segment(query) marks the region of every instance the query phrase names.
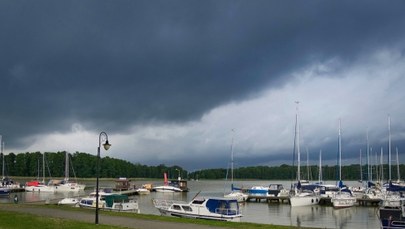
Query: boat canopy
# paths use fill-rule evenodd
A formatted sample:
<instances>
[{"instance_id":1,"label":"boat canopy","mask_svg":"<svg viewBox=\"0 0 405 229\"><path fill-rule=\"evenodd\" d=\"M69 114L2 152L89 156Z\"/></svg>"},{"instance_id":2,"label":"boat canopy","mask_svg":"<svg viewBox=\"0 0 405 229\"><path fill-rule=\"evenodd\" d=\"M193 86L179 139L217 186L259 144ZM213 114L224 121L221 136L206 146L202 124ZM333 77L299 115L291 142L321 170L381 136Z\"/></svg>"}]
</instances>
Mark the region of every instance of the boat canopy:
<instances>
[{"instance_id":1,"label":"boat canopy","mask_svg":"<svg viewBox=\"0 0 405 229\"><path fill-rule=\"evenodd\" d=\"M238 212L238 204L236 199L209 199L206 204L207 209L211 212L214 213L219 213L225 215L236 215Z\"/></svg>"},{"instance_id":2,"label":"boat canopy","mask_svg":"<svg viewBox=\"0 0 405 229\"><path fill-rule=\"evenodd\" d=\"M113 203L122 202L128 202L128 196L126 195L117 194L113 194L111 195L106 195L105 198L106 206L108 207L112 207L113 205Z\"/></svg>"}]
</instances>

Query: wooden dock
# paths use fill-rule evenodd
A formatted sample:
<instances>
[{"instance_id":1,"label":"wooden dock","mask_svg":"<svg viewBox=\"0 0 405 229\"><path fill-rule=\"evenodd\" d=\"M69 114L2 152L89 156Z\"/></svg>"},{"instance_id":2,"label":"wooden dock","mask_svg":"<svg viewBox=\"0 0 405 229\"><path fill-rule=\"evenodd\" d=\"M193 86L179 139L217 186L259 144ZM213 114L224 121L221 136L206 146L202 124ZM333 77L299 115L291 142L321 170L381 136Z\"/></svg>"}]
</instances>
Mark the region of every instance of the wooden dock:
<instances>
[{"instance_id":1,"label":"wooden dock","mask_svg":"<svg viewBox=\"0 0 405 229\"><path fill-rule=\"evenodd\" d=\"M289 204L289 197L287 196L278 197L270 196L249 196L247 200L249 202L263 202L261 201L268 203L275 203L280 204L278 203L285 204L283 203ZM377 206L380 204L381 200L370 199L366 198L357 198L357 202L358 206ZM319 204L328 206L332 205L331 201L331 197L320 197L320 199Z\"/></svg>"}]
</instances>

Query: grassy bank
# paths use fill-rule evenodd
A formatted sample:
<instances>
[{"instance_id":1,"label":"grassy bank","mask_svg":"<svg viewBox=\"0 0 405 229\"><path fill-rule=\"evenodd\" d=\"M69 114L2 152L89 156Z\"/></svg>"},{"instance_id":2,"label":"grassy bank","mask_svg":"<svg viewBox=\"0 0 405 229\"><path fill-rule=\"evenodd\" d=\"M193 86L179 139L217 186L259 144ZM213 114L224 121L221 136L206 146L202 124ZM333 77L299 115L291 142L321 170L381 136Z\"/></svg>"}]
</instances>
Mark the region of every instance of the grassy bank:
<instances>
[{"instance_id":1,"label":"grassy bank","mask_svg":"<svg viewBox=\"0 0 405 229\"><path fill-rule=\"evenodd\" d=\"M63 229L75 229L79 228L84 229L101 228L99 229L109 228L113 229L117 228L117 229L122 227L103 225L96 225L88 223L78 221L56 218L45 217L30 215L32 214L10 212L8 211L0 211L0 228L3 229L35 229L39 228L44 229L52 229L56 228Z\"/></svg>"},{"instance_id":2,"label":"grassy bank","mask_svg":"<svg viewBox=\"0 0 405 229\"><path fill-rule=\"evenodd\" d=\"M0 211L0 229L11 228L38 228L38 225L41 225L41 228L116 228L125 228L123 227L104 225L97 225L90 223L81 222L81 221L47 217L38 216L27 213L17 213L13 211L9 211L2 208ZM124 213L101 211L100 214L133 218L141 220L170 222L175 223L186 223L210 226L213 227L236 228L245 229L280 229L295 228L290 226L283 226L263 224L249 223L239 222L241 223L229 222L213 221L167 217L155 215L144 214ZM86 213L94 214L94 210L75 208L67 206L47 205L30 205L20 204L16 205L10 204L9 207L25 208L23 207L38 208L39 211L42 208L51 208L72 212L77 212L77 214Z\"/></svg>"}]
</instances>

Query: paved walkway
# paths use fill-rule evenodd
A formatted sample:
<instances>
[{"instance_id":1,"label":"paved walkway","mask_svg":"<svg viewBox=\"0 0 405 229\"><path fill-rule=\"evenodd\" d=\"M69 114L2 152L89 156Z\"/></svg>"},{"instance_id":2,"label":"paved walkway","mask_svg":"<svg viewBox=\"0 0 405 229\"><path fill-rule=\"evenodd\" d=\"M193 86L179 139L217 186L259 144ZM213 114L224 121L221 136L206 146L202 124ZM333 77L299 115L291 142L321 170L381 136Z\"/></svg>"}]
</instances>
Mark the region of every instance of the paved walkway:
<instances>
[{"instance_id":1,"label":"paved walkway","mask_svg":"<svg viewBox=\"0 0 405 229\"><path fill-rule=\"evenodd\" d=\"M147 229L161 228L170 229L201 229L220 228L210 226L194 224L182 223L159 221L117 216L112 216L101 214L99 214L99 223L102 224L119 226L128 228ZM42 216L46 216L54 218L61 218L86 222L91 223L95 223L95 213L79 211L72 211L61 209L50 208L37 206L32 206L25 204L0 204L0 210L20 212Z\"/></svg>"}]
</instances>

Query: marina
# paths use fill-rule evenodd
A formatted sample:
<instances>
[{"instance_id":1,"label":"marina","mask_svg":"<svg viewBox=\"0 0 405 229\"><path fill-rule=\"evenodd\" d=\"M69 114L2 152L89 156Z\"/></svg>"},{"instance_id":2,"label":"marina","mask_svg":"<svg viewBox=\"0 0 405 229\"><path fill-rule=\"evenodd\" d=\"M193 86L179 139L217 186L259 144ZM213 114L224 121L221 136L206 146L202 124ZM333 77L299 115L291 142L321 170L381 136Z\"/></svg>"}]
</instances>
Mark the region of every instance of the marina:
<instances>
[{"instance_id":1,"label":"marina","mask_svg":"<svg viewBox=\"0 0 405 229\"><path fill-rule=\"evenodd\" d=\"M242 213L241 222L251 222L256 223L306 227L325 228L325 224L330 228L357 228L361 227L374 228L379 228L380 224L377 214L379 205L372 201L359 202L351 208L335 209L325 201L325 203L319 205L299 207L291 207L288 203L288 199L285 197L278 198L274 197L257 197L257 200L252 198L248 201L244 203L240 203L239 207ZM160 211L153 206L152 199L162 199L189 202L197 195L199 197L223 197L224 191L229 190L229 187L225 187L223 180L188 181L189 192L176 192L172 193L156 192L152 192L147 195L137 195L129 197L136 199L139 205L140 214L149 214L160 215ZM26 202L42 204L55 204L63 198L79 196L84 197L94 190L94 182L84 182L88 188L83 192L75 193L48 193L20 192L11 194L9 198L0 198L0 203L8 202L12 204L15 194L18 198L19 202ZM243 184L245 187L258 185L267 186L271 183L279 183L286 187L290 186L291 181L266 181L258 180L256 181L237 181L236 184ZM140 187L146 183L151 183L155 185L159 185L160 181L140 180L135 180L132 182L136 187ZM101 187L114 187L115 183L112 179L111 181L101 181ZM347 185L357 185L357 181L347 181ZM332 180L327 183L333 183Z\"/></svg>"}]
</instances>

